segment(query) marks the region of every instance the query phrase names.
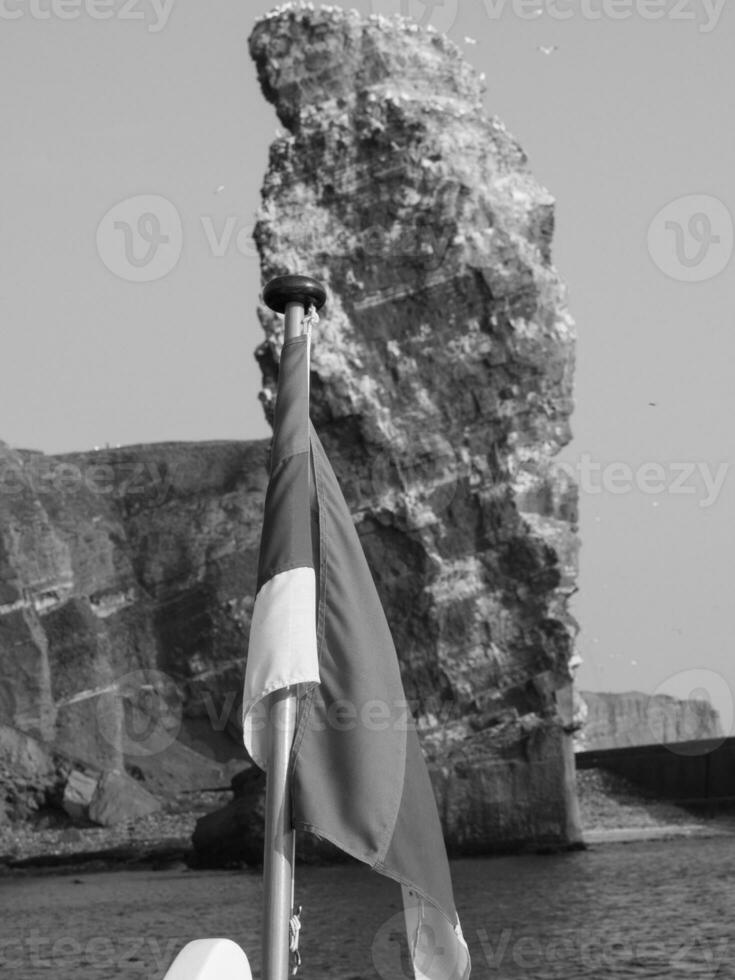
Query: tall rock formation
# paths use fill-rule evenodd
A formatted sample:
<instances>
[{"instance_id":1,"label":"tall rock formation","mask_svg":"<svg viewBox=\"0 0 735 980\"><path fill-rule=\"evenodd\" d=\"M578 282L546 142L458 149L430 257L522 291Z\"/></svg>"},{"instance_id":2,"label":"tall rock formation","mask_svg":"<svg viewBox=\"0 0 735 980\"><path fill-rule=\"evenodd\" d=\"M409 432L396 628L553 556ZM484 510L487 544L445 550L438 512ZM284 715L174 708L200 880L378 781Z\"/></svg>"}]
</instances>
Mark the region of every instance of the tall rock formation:
<instances>
[{"instance_id":1,"label":"tall rock formation","mask_svg":"<svg viewBox=\"0 0 735 980\"><path fill-rule=\"evenodd\" d=\"M554 201L531 175L523 152L498 119L484 114L482 82L452 42L405 19L361 18L355 11L288 5L259 21L249 41L263 91L287 132L272 145L256 232L264 281L276 274L306 271L328 286L329 304L313 338L312 416L340 477L395 635L407 694L417 715L451 840L463 850L482 849L491 841L546 837L562 840L577 835L572 768L570 663L575 627L566 607L576 579L576 489L551 459L569 441L574 335L559 278L550 261ZM277 318L264 308L259 312L267 337L259 352L266 410L272 411L281 332Z\"/></svg>"}]
</instances>

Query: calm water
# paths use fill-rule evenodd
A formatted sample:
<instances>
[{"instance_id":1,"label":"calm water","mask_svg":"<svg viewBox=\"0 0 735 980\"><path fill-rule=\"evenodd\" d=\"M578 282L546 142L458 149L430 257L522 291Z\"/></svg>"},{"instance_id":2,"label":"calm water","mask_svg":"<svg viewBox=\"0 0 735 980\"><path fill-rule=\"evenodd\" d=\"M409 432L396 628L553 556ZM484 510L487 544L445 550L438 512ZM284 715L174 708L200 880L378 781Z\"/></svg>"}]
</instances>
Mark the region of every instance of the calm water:
<instances>
[{"instance_id":1,"label":"calm water","mask_svg":"<svg viewBox=\"0 0 735 980\"><path fill-rule=\"evenodd\" d=\"M453 861L456 897L473 958L474 980L610 978L735 978L735 839L724 838L601 846L587 852L556 856ZM202 873L170 871L110 873L0 879L0 976L17 980L139 978L159 979L177 950L189 938L223 934L242 944L258 967L260 880L249 873ZM302 980L379 980L373 961L380 963L384 980L403 977L399 923L390 921L399 911L399 895L392 884L360 868L300 869L298 899L304 906L302 942Z\"/></svg>"}]
</instances>

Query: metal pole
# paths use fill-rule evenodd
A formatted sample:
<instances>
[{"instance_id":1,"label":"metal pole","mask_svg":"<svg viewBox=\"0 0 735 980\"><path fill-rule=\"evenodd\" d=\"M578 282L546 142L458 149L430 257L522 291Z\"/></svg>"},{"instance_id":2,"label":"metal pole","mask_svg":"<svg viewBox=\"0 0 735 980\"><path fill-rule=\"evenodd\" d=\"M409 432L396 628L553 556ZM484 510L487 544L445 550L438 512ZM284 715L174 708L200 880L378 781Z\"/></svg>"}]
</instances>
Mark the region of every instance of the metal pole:
<instances>
[{"instance_id":1,"label":"metal pole","mask_svg":"<svg viewBox=\"0 0 735 980\"><path fill-rule=\"evenodd\" d=\"M263 980L286 980L289 976L289 921L292 910L294 834L291 824L290 797L287 773L296 720L296 698L289 688L271 695L269 718L269 754L266 799L264 876Z\"/></svg>"},{"instance_id":2,"label":"metal pole","mask_svg":"<svg viewBox=\"0 0 735 980\"><path fill-rule=\"evenodd\" d=\"M290 687L269 696L268 739L269 743L266 797L264 863L263 980L287 980L290 972L289 941L289 922L293 906L293 876L295 835L291 825L290 789L288 778L288 767L295 730L297 697ZM288 302L285 309L285 341L300 334L304 313L304 305L300 302Z\"/></svg>"}]
</instances>

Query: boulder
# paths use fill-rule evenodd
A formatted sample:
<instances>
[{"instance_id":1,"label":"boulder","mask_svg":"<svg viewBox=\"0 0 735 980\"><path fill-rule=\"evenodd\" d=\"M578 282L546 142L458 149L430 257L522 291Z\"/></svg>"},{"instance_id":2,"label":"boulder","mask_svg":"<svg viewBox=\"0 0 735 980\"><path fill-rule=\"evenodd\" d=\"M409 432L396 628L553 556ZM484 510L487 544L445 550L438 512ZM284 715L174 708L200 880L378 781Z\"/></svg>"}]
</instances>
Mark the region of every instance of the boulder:
<instances>
[{"instance_id":1,"label":"boulder","mask_svg":"<svg viewBox=\"0 0 735 980\"><path fill-rule=\"evenodd\" d=\"M88 817L90 804L95 796L99 780L99 774L93 775L74 769L69 774L64 790L62 800L62 806L65 812L75 821L85 821Z\"/></svg>"},{"instance_id":2,"label":"boulder","mask_svg":"<svg viewBox=\"0 0 735 980\"><path fill-rule=\"evenodd\" d=\"M134 779L123 772L112 771L104 774L99 781L94 795L89 805L89 820L106 827L125 821L134 820L147 816L160 810L162 804Z\"/></svg>"},{"instance_id":3,"label":"boulder","mask_svg":"<svg viewBox=\"0 0 735 980\"><path fill-rule=\"evenodd\" d=\"M254 766L235 775L231 782L233 799L224 806L198 819L192 838L192 843L196 856L196 865L203 867L224 867L245 864L256 866L262 864L265 820L265 775Z\"/></svg>"},{"instance_id":4,"label":"boulder","mask_svg":"<svg viewBox=\"0 0 735 980\"><path fill-rule=\"evenodd\" d=\"M257 867L263 864L266 778L255 765L235 775L231 782L233 799L224 806L200 818L197 822L192 839L195 856L194 863L199 867L232 867L244 864ZM309 834L297 834L296 857L301 863L343 863L349 859L329 843Z\"/></svg>"},{"instance_id":5,"label":"boulder","mask_svg":"<svg viewBox=\"0 0 735 980\"><path fill-rule=\"evenodd\" d=\"M7 818L15 820L29 817L45 804L49 798L55 796L64 777L50 751L50 747L32 736L8 725L0 724L0 801Z\"/></svg>"}]
</instances>

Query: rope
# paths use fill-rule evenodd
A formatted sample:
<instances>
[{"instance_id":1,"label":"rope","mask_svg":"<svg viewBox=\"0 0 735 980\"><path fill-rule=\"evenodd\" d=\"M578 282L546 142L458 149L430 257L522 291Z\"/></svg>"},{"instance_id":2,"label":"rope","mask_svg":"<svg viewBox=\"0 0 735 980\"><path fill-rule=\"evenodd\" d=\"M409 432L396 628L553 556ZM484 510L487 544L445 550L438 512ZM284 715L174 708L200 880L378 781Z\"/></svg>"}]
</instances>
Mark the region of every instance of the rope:
<instances>
[{"instance_id":1,"label":"rope","mask_svg":"<svg viewBox=\"0 0 735 980\"><path fill-rule=\"evenodd\" d=\"M306 312L302 322L302 334L305 334L311 338L312 327L319 323L319 317L315 305L312 303Z\"/></svg>"},{"instance_id":2,"label":"rope","mask_svg":"<svg viewBox=\"0 0 735 980\"><path fill-rule=\"evenodd\" d=\"M300 917L302 910L302 906L298 906L297 910L293 911L289 921L289 945L291 968L291 976L295 976L301 964L301 956L298 948L301 925Z\"/></svg>"}]
</instances>

